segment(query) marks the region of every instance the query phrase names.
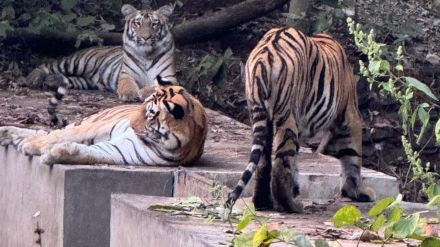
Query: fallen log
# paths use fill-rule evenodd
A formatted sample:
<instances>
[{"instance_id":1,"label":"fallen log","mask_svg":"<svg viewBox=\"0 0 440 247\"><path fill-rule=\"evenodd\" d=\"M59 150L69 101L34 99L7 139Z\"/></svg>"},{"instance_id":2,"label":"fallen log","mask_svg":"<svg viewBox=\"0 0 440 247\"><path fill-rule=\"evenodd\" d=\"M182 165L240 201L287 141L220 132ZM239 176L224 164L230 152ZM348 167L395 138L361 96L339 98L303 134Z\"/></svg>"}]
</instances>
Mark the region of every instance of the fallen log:
<instances>
[{"instance_id":1,"label":"fallen log","mask_svg":"<svg viewBox=\"0 0 440 247\"><path fill-rule=\"evenodd\" d=\"M199 18L181 23L172 30L175 40L178 45L182 45L204 40L217 35L233 27L262 16L274 10L283 6L288 0L247 0L208 15L205 15ZM38 47L42 45L48 47L56 46L73 47L80 32L72 32L68 33L52 30L46 30L39 33L30 32L27 28L19 28L8 32L6 40L13 41L18 39L22 39L34 47ZM102 39L104 45L120 45L122 42L121 33L101 32L96 35Z\"/></svg>"}]
</instances>

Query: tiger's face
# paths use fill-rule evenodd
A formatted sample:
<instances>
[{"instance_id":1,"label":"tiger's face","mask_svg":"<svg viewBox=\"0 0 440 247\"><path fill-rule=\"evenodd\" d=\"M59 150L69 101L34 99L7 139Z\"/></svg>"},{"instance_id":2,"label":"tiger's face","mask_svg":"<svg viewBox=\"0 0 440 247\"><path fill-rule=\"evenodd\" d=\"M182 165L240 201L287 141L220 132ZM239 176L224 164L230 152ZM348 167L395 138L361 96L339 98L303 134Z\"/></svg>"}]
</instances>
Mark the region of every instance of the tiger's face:
<instances>
[{"instance_id":1,"label":"tiger's face","mask_svg":"<svg viewBox=\"0 0 440 247\"><path fill-rule=\"evenodd\" d=\"M203 145L206 136L207 128L207 121L206 114L202 105L198 100L191 95L181 86L168 85L166 86L158 86L156 92L146 99L144 103L145 117L144 127L145 129L144 135L139 136L147 142L162 142L167 149L173 149L181 148L190 143L193 145Z\"/></svg>"},{"instance_id":2,"label":"tiger's face","mask_svg":"<svg viewBox=\"0 0 440 247\"><path fill-rule=\"evenodd\" d=\"M126 21L124 31L124 45L128 45L136 47L137 49L141 48L146 50L147 52L150 51L154 48L167 45L173 41L168 23L168 17L173 13L173 7L170 5L166 5L154 11L152 10L138 10L134 7L128 4L122 6L121 11L125 17Z\"/></svg>"}]
</instances>

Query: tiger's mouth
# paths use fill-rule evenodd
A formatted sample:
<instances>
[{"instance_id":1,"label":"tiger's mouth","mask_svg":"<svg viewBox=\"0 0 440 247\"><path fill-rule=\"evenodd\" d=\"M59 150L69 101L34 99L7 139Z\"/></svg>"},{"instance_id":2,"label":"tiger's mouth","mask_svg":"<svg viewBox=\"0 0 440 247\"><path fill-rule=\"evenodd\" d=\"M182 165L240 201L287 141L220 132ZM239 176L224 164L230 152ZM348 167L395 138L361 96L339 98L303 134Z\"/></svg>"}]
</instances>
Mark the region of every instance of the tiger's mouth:
<instances>
[{"instance_id":1,"label":"tiger's mouth","mask_svg":"<svg viewBox=\"0 0 440 247\"><path fill-rule=\"evenodd\" d=\"M136 36L134 39L136 45L141 46L152 46L154 45L162 39L159 38L161 38L159 34L151 34L150 36L145 38L145 37Z\"/></svg>"}]
</instances>

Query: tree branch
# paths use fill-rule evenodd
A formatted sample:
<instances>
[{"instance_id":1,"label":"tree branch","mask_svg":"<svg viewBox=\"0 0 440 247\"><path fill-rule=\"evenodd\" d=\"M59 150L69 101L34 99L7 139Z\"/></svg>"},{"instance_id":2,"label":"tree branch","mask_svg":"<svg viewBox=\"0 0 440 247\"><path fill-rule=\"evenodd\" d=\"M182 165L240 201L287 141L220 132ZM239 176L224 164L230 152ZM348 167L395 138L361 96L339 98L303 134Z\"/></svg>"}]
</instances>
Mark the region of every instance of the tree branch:
<instances>
[{"instance_id":1,"label":"tree branch","mask_svg":"<svg viewBox=\"0 0 440 247\"><path fill-rule=\"evenodd\" d=\"M280 7L288 1L286 0L247 0L213 13L210 16L206 15L199 18L182 23L178 25L172 30L175 40L178 45L182 45L199 41L215 36L233 27L262 16ZM58 31L50 30L43 31L37 34L30 31L24 28L19 28L12 31L8 32L6 40L12 40L23 39L29 43L32 47L39 47L41 46L52 47L53 44L57 47L62 46L69 47L73 47L80 32L63 33ZM96 34L104 41L104 45L120 45L122 41L121 33L116 33L104 32Z\"/></svg>"}]
</instances>

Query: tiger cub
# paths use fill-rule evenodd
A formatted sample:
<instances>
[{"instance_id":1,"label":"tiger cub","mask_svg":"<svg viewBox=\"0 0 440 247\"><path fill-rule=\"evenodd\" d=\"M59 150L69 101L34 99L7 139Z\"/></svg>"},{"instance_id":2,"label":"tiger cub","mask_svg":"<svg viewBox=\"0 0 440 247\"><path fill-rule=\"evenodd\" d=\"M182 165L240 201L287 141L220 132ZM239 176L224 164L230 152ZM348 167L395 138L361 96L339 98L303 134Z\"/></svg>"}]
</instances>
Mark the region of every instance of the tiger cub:
<instances>
[{"instance_id":1,"label":"tiger cub","mask_svg":"<svg viewBox=\"0 0 440 247\"><path fill-rule=\"evenodd\" d=\"M357 103L356 83L352 68L341 45L329 36L321 34L309 37L292 28L276 28L267 32L250 54L243 71L249 112L251 117L253 142L248 165L236 187L229 195L226 206L231 207L238 198L256 170L256 183L253 199L256 209L274 209L291 212L302 212L302 204L292 199L299 194L297 161L296 158L301 142L322 130L329 132L331 136L323 151L340 160L342 165L342 195L357 201L375 201L375 194L370 188L363 186L361 175L362 133L362 122ZM270 158L274 152L274 159Z\"/></svg>"},{"instance_id":2,"label":"tiger cub","mask_svg":"<svg viewBox=\"0 0 440 247\"><path fill-rule=\"evenodd\" d=\"M43 87L53 91L53 96L49 101L48 109L52 124L62 125L62 121L57 114L57 107L68 89L80 89L84 90L93 89L116 91L120 99L127 101L132 101L138 98L142 100L154 90L154 81L157 75L176 84L176 74L174 52L175 46L168 22L168 18L172 13L174 8L170 5L166 5L156 10L139 10L128 4L124 4L121 10L125 18L125 23L122 46L104 47L96 47L82 50L67 57L40 66L32 71L25 79L25 85L32 87ZM56 77L52 75L62 76L62 80Z\"/></svg>"},{"instance_id":3,"label":"tiger cub","mask_svg":"<svg viewBox=\"0 0 440 247\"><path fill-rule=\"evenodd\" d=\"M106 109L83 120L77 125L71 124L62 129L55 130L48 133L44 131L11 127L0 127L0 145L14 144L19 151L27 155L41 155L41 162L49 165L57 163L72 164L114 164L137 165L186 165L194 163L202 155L207 132L207 118L204 108L200 102L180 86L172 85L170 81L165 81L158 77L158 85L155 93L148 97L142 105L124 105Z\"/></svg>"}]
</instances>

